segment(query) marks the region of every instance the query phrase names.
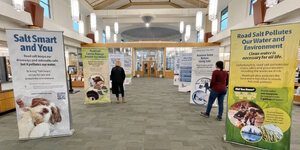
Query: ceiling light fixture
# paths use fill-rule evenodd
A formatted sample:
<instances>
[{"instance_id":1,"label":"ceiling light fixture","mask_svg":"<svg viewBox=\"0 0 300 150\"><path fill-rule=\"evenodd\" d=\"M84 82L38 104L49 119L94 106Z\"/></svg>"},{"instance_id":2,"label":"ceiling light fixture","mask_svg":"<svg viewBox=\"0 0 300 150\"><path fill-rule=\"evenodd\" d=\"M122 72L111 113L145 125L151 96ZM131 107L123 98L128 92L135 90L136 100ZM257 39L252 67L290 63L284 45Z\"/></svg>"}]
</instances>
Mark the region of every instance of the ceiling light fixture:
<instances>
[{"instance_id":1,"label":"ceiling light fixture","mask_svg":"<svg viewBox=\"0 0 300 150\"><path fill-rule=\"evenodd\" d=\"M109 41L111 37L111 35L110 26L106 26L105 28L106 40Z\"/></svg>"},{"instance_id":2,"label":"ceiling light fixture","mask_svg":"<svg viewBox=\"0 0 300 150\"><path fill-rule=\"evenodd\" d=\"M84 35L84 23L81 19L78 23L79 29L79 34Z\"/></svg>"},{"instance_id":3,"label":"ceiling light fixture","mask_svg":"<svg viewBox=\"0 0 300 150\"><path fill-rule=\"evenodd\" d=\"M78 0L71 0L71 9L72 19L73 21L77 21L78 22L80 20L79 15L80 13L79 8L79 4Z\"/></svg>"},{"instance_id":4,"label":"ceiling light fixture","mask_svg":"<svg viewBox=\"0 0 300 150\"><path fill-rule=\"evenodd\" d=\"M212 22L212 35L213 35L217 34L218 26L218 19L214 19Z\"/></svg>"},{"instance_id":5,"label":"ceiling light fixture","mask_svg":"<svg viewBox=\"0 0 300 150\"><path fill-rule=\"evenodd\" d=\"M150 23L145 23L145 25L148 29L150 27Z\"/></svg>"},{"instance_id":6,"label":"ceiling light fixture","mask_svg":"<svg viewBox=\"0 0 300 150\"><path fill-rule=\"evenodd\" d=\"M90 16L90 17L91 31L94 32L97 30L97 23L96 14L95 13L91 13Z\"/></svg>"},{"instance_id":7,"label":"ceiling light fixture","mask_svg":"<svg viewBox=\"0 0 300 150\"><path fill-rule=\"evenodd\" d=\"M196 15L196 22L195 27L196 25L196 30L199 31L202 29L203 15L202 11L198 11Z\"/></svg>"},{"instance_id":8,"label":"ceiling light fixture","mask_svg":"<svg viewBox=\"0 0 300 150\"><path fill-rule=\"evenodd\" d=\"M145 27L149 28L150 26L151 21L153 20L153 16L149 15L144 15L146 16L142 16L142 19L145 24Z\"/></svg>"},{"instance_id":9,"label":"ceiling light fixture","mask_svg":"<svg viewBox=\"0 0 300 150\"><path fill-rule=\"evenodd\" d=\"M179 30L182 35L184 32L184 21L180 21L180 25Z\"/></svg>"},{"instance_id":10,"label":"ceiling light fixture","mask_svg":"<svg viewBox=\"0 0 300 150\"><path fill-rule=\"evenodd\" d=\"M24 10L24 0L14 0L12 1L15 9L19 12Z\"/></svg>"},{"instance_id":11,"label":"ceiling light fixture","mask_svg":"<svg viewBox=\"0 0 300 150\"><path fill-rule=\"evenodd\" d=\"M199 34L199 40L200 42L204 42L204 36L205 32L204 34L204 29L200 29Z\"/></svg>"},{"instance_id":12,"label":"ceiling light fixture","mask_svg":"<svg viewBox=\"0 0 300 150\"><path fill-rule=\"evenodd\" d=\"M117 34L114 34L114 38L113 36L114 40L115 44L117 41Z\"/></svg>"},{"instance_id":13,"label":"ceiling light fixture","mask_svg":"<svg viewBox=\"0 0 300 150\"><path fill-rule=\"evenodd\" d=\"M115 22L114 25L114 30L115 34L118 34L119 30L119 26L118 22Z\"/></svg>"},{"instance_id":14,"label":"ceiling light fixture","mask_svg":"<svg viewBox=\"0 0 300 150\"><path fill-rule=\"evenodd\" d=\"M190 25L186 25L185 36L185 41L188 41L190 39L191 31L191 26Z\"/></svg>"},{"instance_id":15,"label":"ceiling light fixture","mask_svg":"<svg viewBox=\"0 0 300 150\"><path fill-rule=\"evenodd\" d=\"M94 33L94 38L96 43L100 42L99 41L99 31L97 29Z\"/></svg>"},{"instance_id":16,"label":"ceiling light fixture","mask_svg":"<svg viewBox=\"0 0 300 150\"><path fill-rule=\"evenodd\" d=\"M217 18L217 12L218 4L218 0L210 0L209 3L209 13L208 17L209 15L209 20L213 21L213 20Z\"/></svg>"}]
</instances>

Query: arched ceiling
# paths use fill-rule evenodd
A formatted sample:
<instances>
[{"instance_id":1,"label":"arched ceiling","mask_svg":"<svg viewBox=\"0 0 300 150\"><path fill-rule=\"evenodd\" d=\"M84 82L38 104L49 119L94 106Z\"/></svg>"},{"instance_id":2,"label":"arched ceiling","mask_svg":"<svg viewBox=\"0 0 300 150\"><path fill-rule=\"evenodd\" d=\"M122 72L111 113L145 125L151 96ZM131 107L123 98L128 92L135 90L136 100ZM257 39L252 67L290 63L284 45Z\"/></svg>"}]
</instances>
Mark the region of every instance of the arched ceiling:
<instances>
[{"instance_id":1,"label":"arched ceiling","mask_svg":"<svg viewBox=\"0 0 300 150\"><path fill-rule=\"evenodd\" d=\"M86 0L86 2L92 6L95 10L108 9L128 9L147 8L206 8L208 5L208 0Z\"/></svg>"}]
</instances>

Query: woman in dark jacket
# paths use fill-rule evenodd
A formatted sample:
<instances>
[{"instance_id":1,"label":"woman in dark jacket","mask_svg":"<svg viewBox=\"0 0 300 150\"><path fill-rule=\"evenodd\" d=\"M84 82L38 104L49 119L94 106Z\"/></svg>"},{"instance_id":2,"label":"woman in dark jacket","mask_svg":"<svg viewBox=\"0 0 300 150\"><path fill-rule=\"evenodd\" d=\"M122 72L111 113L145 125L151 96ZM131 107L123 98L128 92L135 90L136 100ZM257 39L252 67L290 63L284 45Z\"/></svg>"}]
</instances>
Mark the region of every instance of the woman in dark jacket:
<instances>
[{"instance_id":1,"label":"woman in dark jacket","mask_svg":"<svg viewBox=\"0 0 300 150\"><path fill-rule=\"evenodd\" d=\"M211 91L210 89L210 94L207 107L206 112L201 112L201 115L205 117L209 117L212 106L216 98L218 98L218 104L219 110L217 118L217 120L221 121L222 120L223 108L224 98L226 94L227 90L228 80L229 76L227 72L223 70L224 66L222 61L218 61L216 64L216 70L214 71L213 72L210 85Z\"/></svg>"},{"instance_id":2,"label":"woman in dark jacket","mask_svg":"<svg viewBox=\"0 0 300 150\"><path fill-rule=\"evenodd\" d=\"M112 81L112 93L116 95L117 99L117 103L120 103L119 99L119 95L121 92L122 98L122 102L125 103L126 103L125 98L123 83L124 83L126 75L125 76L125 72L124 70L121 66L121 65L120 61L116 61L116 63L114 69L113 67L111 71L111 75L110 77Z\"/></svg>"}]
</instances>

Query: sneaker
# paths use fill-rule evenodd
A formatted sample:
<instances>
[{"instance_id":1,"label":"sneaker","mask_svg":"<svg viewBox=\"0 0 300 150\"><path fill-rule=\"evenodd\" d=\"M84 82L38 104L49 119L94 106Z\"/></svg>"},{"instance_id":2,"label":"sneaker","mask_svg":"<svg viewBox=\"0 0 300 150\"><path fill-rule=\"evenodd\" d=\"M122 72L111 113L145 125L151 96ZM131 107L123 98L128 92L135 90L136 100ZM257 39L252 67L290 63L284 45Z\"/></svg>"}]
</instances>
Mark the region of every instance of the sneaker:
<instances>
[{"instance_id":1,"label":"sneaker","mask_svg":"<svg viewBox=\"0 0 300 150\"><path fill-rule=\"evenodd\" d=\"M218 121L222 121L222 117L217 116L216 120Z\"/></svg>"},{"instance_id":2,"label":"sneaker","mask_svg":"<svg viewBox=\"0 0 300 150\"><path fill-rule=\"evenodd\" d=\"M204 117L209 118L209 114L208 114L205 112L201 112L200 115Z\"/></svg>"}]
</instances>

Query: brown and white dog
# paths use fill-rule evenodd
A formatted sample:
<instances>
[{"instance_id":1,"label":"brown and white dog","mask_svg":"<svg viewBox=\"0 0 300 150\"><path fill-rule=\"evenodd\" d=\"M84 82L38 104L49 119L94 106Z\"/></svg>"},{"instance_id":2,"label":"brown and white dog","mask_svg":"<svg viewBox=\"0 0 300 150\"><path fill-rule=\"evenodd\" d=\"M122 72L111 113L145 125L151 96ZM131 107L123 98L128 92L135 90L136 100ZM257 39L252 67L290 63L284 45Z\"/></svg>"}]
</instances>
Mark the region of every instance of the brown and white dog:
<instances>
[{"instance_id":1,"label":"brown and white dog","mask_svg":"<svg viewBox=\"0 0 300 150\"><path fill-rule=\"evenodd\" d=\"M19 132L19 137L20 139L29 138L35 138L45 136L49 136L50 134L51 129L53 125L62 120L59 108L53 103L50 103L47 99L41 98L33 98L32 101L31 106L25 106L22 100L20 98L16 101L21 111L21 117L18 122Z\"/></svg>"}]
</instances>

